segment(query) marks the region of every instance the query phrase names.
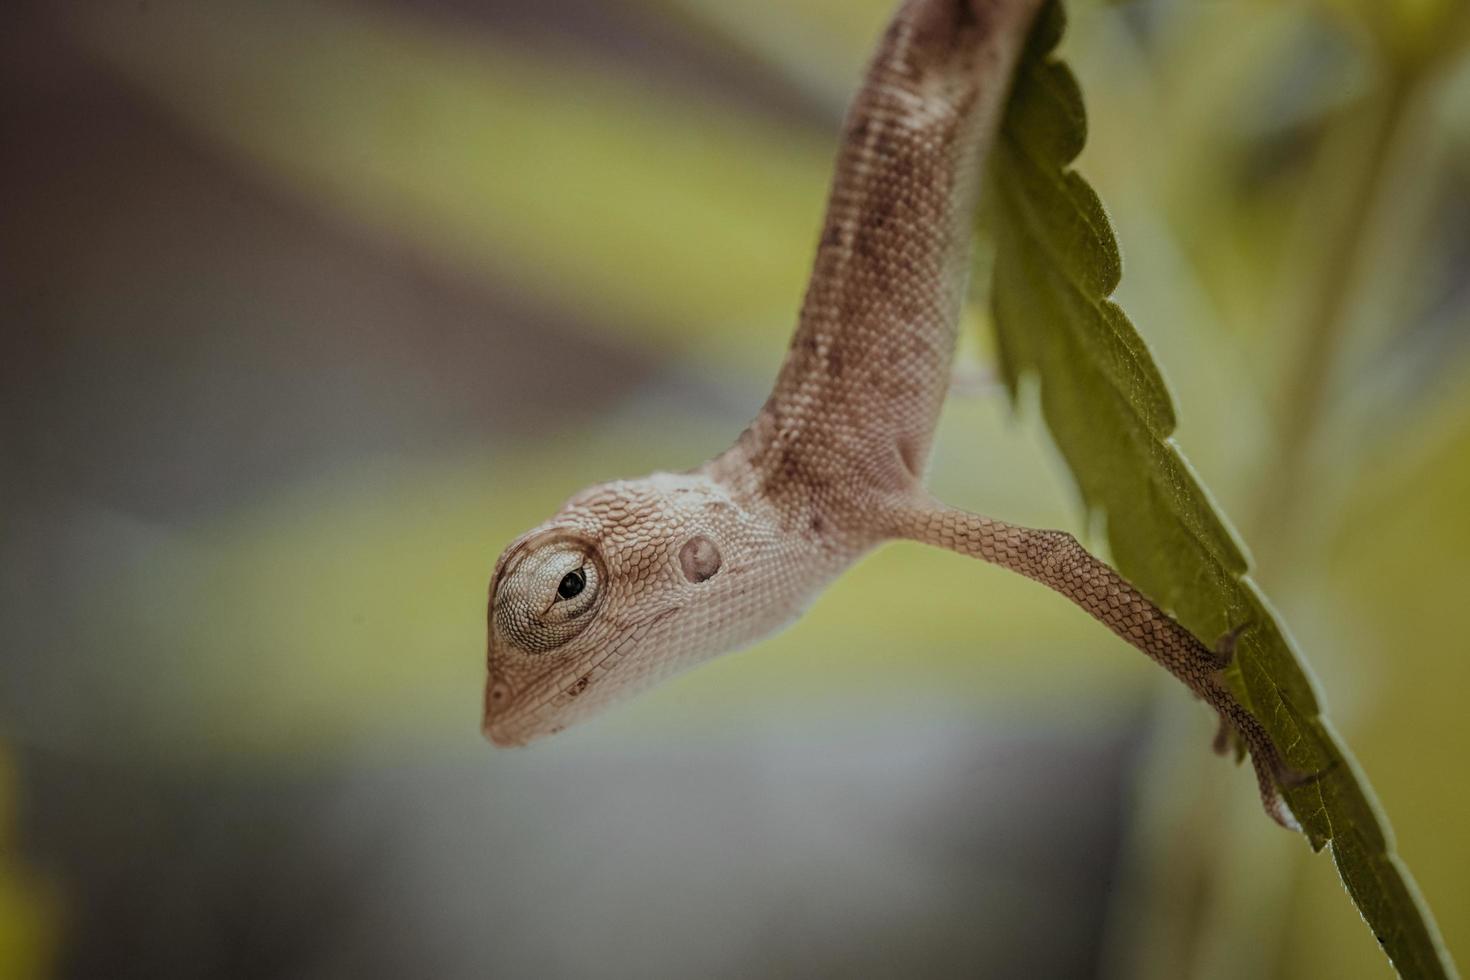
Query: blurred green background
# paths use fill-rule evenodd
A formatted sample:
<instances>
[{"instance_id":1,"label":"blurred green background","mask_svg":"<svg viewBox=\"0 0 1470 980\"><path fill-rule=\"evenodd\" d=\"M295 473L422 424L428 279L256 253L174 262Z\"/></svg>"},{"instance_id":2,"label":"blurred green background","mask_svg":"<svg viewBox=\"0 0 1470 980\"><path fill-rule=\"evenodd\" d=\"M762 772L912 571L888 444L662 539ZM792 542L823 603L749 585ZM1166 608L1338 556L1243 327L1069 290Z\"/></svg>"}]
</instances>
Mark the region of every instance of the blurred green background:
<instances>
[{"instance_id":1,"label":"blurred green background","mask_svg":"<svg viewBox=\"0 0 1470 980\"><path fill-rule=\"evenodd\" d=\"M1391 973L1325 859L1260 816L1252 779L1208 753L1213 720L1174 683L1063 600L1015 576L913 545L884 548L838 583L797 626L752 651L716 661L597 721L522 751L494 751L478 736L486 580L500 548L585 483L696 464L724 447L759 406L785 348L812 255L841 113L890 4L873 0L300 0L18 1L0 13L0 622L0 977L724 976L1385 977ZM1077 6L1065 50L1087 94L1093 133L1080 165L1113 212L1126 258L1121 300L1153 347L1180 403L1180 442L1255 554L1260 579L1315 669L1331 718L1358 754L1453 952L1470 956L1470 641L1461 616L1470 574L1470 15L1462 1L1140 2ZM1014 521L1089 531L1032 405L1014 413L993 375L983 317L974 313L931 479L945 500Z\"/></svg>"}]
</instances>

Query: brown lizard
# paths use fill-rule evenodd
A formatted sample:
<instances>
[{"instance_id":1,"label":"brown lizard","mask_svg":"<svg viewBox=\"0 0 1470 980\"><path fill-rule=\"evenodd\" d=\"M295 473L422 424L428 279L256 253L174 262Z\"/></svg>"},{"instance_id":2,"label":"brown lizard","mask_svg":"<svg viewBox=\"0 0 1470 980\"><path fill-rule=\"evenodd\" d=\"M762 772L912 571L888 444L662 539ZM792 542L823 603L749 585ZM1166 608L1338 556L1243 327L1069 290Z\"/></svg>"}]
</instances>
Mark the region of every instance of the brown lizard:
<instances>
[{"instance_id":1,"label":"brown lizard","mask_svg":"<svg viewBox=\"0 0 1470 980\"><path fill-rule=\"evenodd\" d=\"M730 449L697 470L601 484L573 496L550 520L514 541L500 557L490 584L483 732L498 745L516 745L559 730L696 663L755 641L794 620L816 595L860 556L885 540L911 539L970 555L1018 572L1061 593L1175 675L1220 714L1219 749L1232 729L1250 750L1262 799L1275 820L1292 825L1276 785L1297 781L1265 731L1221 680L1231 642L1211 651L1065 532L1024 528L944 506L926 492L922 479L951 368L969 266L971 231L984 161L998 128L1012 74L1040 0L907 0L892 18L849 113L813 271L793 341L767 403Z\"/></svg>"}]
</instances>

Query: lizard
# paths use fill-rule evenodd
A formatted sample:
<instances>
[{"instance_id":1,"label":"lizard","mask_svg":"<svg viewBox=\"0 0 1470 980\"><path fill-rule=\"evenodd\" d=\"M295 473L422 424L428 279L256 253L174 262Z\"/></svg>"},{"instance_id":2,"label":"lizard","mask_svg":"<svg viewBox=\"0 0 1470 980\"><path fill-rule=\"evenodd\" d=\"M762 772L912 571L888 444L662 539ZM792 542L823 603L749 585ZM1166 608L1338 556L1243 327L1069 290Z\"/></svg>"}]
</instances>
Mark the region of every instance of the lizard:
<instances>
[{"instance_id":1,"label":"lizard","mask_svg":"<svg viewBox=\"0 0 1470 980\"><path fill-rule=\"evenodd\" d=\"M497 746L519 745L558 731L697 663L756 641L792 622L847 567L884 541L911 540L975 557L1029 577L1066 597L1173 674L1221 717L1215 748L1224 753L1232 731L1249 750L1265 810L1282 825L1296 827L1278 789L1304 778L1286 765L1271 737L1224 681L1235 634L1208 648L1067 532L1023 527L949 507L929 495L923 480L938 417L947 392L970 265L972 227L986 156L998 133L1012 77L1041 0L903 0L882 36L847 115L813 268L795 332L770 396L731 447L695 470L604 482L573 495L549 520L514 540L499 557L490 580L482 731Z\"/></svg>"}]
</instances>

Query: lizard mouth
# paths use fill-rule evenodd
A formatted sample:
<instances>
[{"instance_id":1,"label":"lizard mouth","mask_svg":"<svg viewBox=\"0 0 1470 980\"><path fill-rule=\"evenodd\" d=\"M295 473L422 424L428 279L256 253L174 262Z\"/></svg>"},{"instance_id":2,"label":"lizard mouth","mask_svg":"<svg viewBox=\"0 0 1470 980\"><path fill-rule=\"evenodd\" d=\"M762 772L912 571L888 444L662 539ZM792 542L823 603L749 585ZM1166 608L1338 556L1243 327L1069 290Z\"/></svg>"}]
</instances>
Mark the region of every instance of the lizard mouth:
<instances>
[{"instance_id":1,"label":"lizard mouth","mask_svg":"<svg viewBox=\"0 0 1470 980\"><path fill-rule=\"evenodd\" d=\"M612 700L635 692L637 688L613 682L609 699L608 688L591 679L595 668L610 669L624 652L644 641L659 624L680 612L683 606L670 606L647 616L617 640L599 661L571 680L559 671L515 688L492 667L486 679L481 730L483 735L497 747L518 747L545 736L559 733L575 722L600 711Z\"/></svg>"},{"instance_id":2,"label":"lizard mouth","mask_svg":"<svg viewBox=\"0 0 1470 980\"><path fill-rule=\"evenodd\" d=\"M527 710L526 699L535 691L517 690L492 672L487 678L485 689L481 733L495 746L503 748L523 746L543 736L560 732L566 727L566 723L548 723L535 709Z\"/></svg>"},{"instance_id":3,"label":"lizard mouth","mask_svg":"<svg viewBox=\"0 0 1470 980\"><path fill-rule=\"evenodd\" d=\"M504 748L519 747L525 745L527 740L512 733L500 730L492 723L487 722L483 727L483 733L496 747Z\"/></svg>"}]
</instances>

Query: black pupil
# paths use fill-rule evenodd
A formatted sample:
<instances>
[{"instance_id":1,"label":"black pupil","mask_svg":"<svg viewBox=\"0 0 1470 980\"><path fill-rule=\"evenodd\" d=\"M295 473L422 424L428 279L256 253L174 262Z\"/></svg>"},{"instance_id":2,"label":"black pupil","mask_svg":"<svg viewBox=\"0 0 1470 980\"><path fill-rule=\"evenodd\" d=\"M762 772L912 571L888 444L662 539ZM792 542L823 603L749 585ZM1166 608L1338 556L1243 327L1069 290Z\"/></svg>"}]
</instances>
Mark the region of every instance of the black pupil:
<instances>
[{"instance_id":1,"label":"black pupil","mask_svg":"<svg viewBox=\"0 0 1470 980\"><path fill-rule=\"evenodd\" d=\"M557 591L559 596L563 599L569 599L573 598L582 592L586 584L585 573L579 569L565 575L560 582Z\"/></svg>"}]
</instances>

